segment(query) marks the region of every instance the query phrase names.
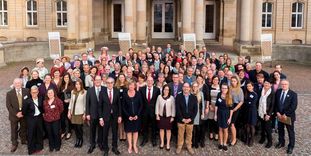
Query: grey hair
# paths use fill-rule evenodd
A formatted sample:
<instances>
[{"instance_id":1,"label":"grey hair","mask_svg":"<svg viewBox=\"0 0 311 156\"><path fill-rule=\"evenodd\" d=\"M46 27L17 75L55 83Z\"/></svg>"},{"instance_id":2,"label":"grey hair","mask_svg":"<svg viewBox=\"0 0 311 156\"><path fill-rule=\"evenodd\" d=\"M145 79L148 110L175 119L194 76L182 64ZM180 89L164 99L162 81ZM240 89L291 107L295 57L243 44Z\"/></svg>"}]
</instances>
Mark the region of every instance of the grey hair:
<instances>
[{"instance_id":1,"label":"grey hair","mask_svg":"<svg viewBox=\"0 0 311 156\"><path fill-rule=\"evenodd\" d=\"M31 90L38 90L38 87L35 85L31 87Z\"/></svg>"}]
</instances>

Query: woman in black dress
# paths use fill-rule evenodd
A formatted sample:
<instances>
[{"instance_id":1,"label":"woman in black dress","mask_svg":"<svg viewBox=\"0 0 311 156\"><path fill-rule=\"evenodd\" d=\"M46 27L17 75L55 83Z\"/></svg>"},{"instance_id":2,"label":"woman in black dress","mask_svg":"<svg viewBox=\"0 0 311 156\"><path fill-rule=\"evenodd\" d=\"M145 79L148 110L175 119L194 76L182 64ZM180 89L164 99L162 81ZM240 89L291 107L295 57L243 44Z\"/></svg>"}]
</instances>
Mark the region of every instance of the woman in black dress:
<instances>
[{"instance_id":1,"label":"woman in black dress","mask_svg":"<svg viewBox=\"0 0 311 156\"><path fill-rule=\"evenodd\" d=\"M28 81L26 85L26 88L30 89L32 86L36 85L38 87L43 84L43 80L39 78L39 72L37 70L33 70L31 73L31 80Z\"/></svg>"},{"instance_id":2,"label":"woman in black dress","mask_svg":"<svg viewBox=\"0 0 311 156\"><path fill-rule=\"evenodd\" d=\"M258 100L258 96L254 91L254 86L252 82L248 82L246 86L247 88L245 99L245 110L246 108L245 114L247 118L246 119L246 144L251 147L253 144L254 137L255 131L255 126L257 122L257 112L256 105Z\"/></svg>"},{"instance_id":3,"label":"woman in black dress","mask_svg":"<svg viewBox=\"0 0 311 156\"><path fill-rule=\"evenodd\" d=\"M141 126L141 112L143 107L142 98L139 92L137 90L136 92L137 85L136 87L136 82L133 81L129 83L128 90L123 96L123 107L122 107L125 119L124 126L125 132L127 133L128 143L129 144L128 151L130 153L132 153L132 149L134 149L135 153L138 153L137 143L138 137L138 131L140 130ZM133 140L133 145L132 143Z\"/></svg>"},{"instance_id":4,"label":"woman in black dress","mask_svg":"<svg viewBox=\"0 0 311 156\"><path fill-rule=\"evenodd\" d=\"M219 143L220 143L218 147L221 151L222 148L225 152L226 151L228 150L227 146L228 134L228 129L230 122L231 124L232 113L233 115L232 106L233 105L232 96L230 95L229 86L226 84L222 84L221 89L221 91L217 96L215 108L215 120L218 121L219 131Z\"/></svg>"}]
</instances>

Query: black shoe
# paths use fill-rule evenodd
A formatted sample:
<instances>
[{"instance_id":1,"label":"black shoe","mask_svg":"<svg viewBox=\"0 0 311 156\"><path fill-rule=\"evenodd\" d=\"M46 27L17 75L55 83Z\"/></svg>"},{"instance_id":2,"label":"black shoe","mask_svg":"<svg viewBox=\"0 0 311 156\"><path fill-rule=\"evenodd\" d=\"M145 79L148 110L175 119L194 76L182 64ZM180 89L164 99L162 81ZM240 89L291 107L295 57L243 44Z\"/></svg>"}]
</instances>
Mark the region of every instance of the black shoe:
<instances>
[{"instance_id":1,"label":"black shoe","mask_svg":"<svg viewBox=\"0 0 311 156\"><path fill-rule=\"evenodd\" d=\"M287 150L287 154L292 154L293 152L293 148L288 148Z\"/></svg>"},{"instance_id":2,"label":"black shoe","mask_svg":"<svg viewBox=\"0 0 311 156\"><path fill-rule=\"evenodd\" d=\"M166 151L171 151L169 150L171 149L166 147Z\"/></svg>"},{"instance_id":3,"label":"black shoe","mask_svg":"<svg viewBox=\"0 0 311 156\"><path fill-rule=\"evenodd\" d=\"M164 147L164 146L161 147L160 145L159 148L160 149L162 150Z\"/></svg>"},{"instance_id":4,"label":"black shoe","mask_svg":"<svg viewBox=\"0 0 311 156\"><path fill-rule=\"evenodd\" d=\"M155 140L153 142L152 140L152 145L154 148L157 144Z\"/></svg>"},{"instance_id":5,"label":"black shoe","mask_svg":"<svg viewBox=\"0 0 311 156\"><path fill-rule=\"evenodd\" d=\"M262 137L259 141L259 144L263 144L265 141L264 137L263 139Z\"/></svg>"},{"instance_id":6,"label":"black shoe","mask_svg":"<svg viewBox=\"0 0 311 156\"><path fill-rule=\"evenodd\" d=\"M80 141L78 145L79 148L81 148L83 144L83 139L80 139Z\"/></svg>"},{"instance_id":7,"label":"black shoe","mask_svg":"<svg viewBox=\"0 0 311 156\"><path fill-rule=\"evenodd\" d=\"M223 145L218 145L218 149L220 150L223 149Z\"/></svg>"},{"instance_id":8,"label":"black shoe","mask_svg":"<svg viewBox=\"0 0 311 156\"><path fill-rule=\"evenodd\" d=\"M60 148L56 148L55 151L60 151Z\"/></svg>"},{"instance_id":9,"label":"black shoe","mask_svg":"<svg viewBox=\"0 0 311 156\"><path fill-rule=\"evenodd\" d=\"M113 148L112 151L115 155L120 155L121 154L119 150L117 148Z\"/></svg>"},{"instance_id":10,"label":"black shoe","mask_svg":"<svg viewBox=\"0 0 311 156\"><path fill-rule=\"evenodd\" d=\"M95 147L95 145L92 145L88 150L88 152L86 153L90 154L94 151Z\"/></svg>"},{"instance_id":11,"label":"black shoe","mask_svg":"<svg viewBox=\"0 0 311 156\"><path fill-rule=\"evenodd\" d=\"M145 146L148 141L147 139L143 139L143 140L140 145L141 147Z\"/></svg>"},{"instance_id":12,"label":"black shoe","mask_svg":"<svg viewBox=\"0 0 311 156\"><path fill-rule=\"evenodd\" d=\"M107 149L104 153L104 156L108 156L108 151Z\"/></svg>"},{"instance_id":13,"label":"black shoe","mask_svg":"<svg viewBox=\"0 0 311 156\"><path fill-rule=\"evenodd\" d=\"M100 151L104 151L103 145L102 144L98 144L98 146L100 150Z\"/></svg>"},{"instance_id":14,"label":"black shoe","mask_svg":"<svg viewBox=\"0 0 311 156\"><path fill-rule=\"evenodd\" d=\"M194 148L197 148L195 149L199 148L199 146L197 142L195 145L194 143Z\"/></svg>"},{"instance_id":15,"label":"black shoe","mask_svg":"<svg viewBox=\"0 0 311 156\"><path fill-rule=\"evenodd\" d=\"M78 139L77 138L74 146L76 149L78 147L79 143L80 140Z\"/></svg>"},{"instance_id":16,"label":"black shoe","mask_svg":"<svg viewBox=\"0 0 311 156\"><path fill-rule=\"evenodd\" d=\"M205 143L202 141L201 143L200 141L200 145L202 148L205 147Z\"/></svg>"},{"instance_id":17,"label":"black shoe","mask_svg":"<svg viewBox=\"0 0 311 156\"><path fill-rule=\"evenodd\" d=\"M265 147L266 148L270 148L272 146L272 142L268 142Z\"/></svg>"},{"instance_id":18,"label":"black shoe","mask_svg":"<svg viewBox=\"0 0 311 156\"><path fill-rule=\"evenodd\" d=\"M49 152L53 152L54 149L53 148L49 148Z\"/></svg>"},{"instance_id":19,"label":"black shoe","mask_svg":"<svg viewBox=\"0 0 311 156\"><path fill-rule=\"evenodd\" d=\"M224 152L225 151L229 150L228 149L228 148L225 144L223 147Z\"/></svg>"},{"instance_id":20,"label":"black shoe","mask_svg":"<svg viewBox=\"0 0 311 156\"><path fill-rule=\"evenodd\" d=\"M27 143L27 141L25 140L23 140L22 139L21 144L26 145Z\"/></svg>"},{"instance_id":21,"label":"black shoe","mask_svg":"<svg viewBox=\"0 0 311 156\"><path fill-rule=\"evenodd\" d=\"M276 148L278 149L284 147L286 145L283 143L277 143L275 147Z\"/></svg>"}]
</instances>

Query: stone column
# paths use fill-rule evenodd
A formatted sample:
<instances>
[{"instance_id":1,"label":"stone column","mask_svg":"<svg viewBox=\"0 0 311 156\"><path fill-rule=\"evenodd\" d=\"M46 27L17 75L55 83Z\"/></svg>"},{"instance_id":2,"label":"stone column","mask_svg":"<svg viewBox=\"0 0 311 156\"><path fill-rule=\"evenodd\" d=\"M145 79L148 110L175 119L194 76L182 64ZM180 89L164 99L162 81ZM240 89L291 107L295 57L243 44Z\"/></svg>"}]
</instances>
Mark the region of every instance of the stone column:
<instances>
[{"instance_id":1,"label":"stone column","mask_svg":"<svg viewBox=\"0 0 311 156\"><path fill-rule=\"evenodd\" d=\"M191 7L192 5L192 0L183 0L182 3L182 24L183 32L181 33L192 33L191 29L192 13L191 15L192 11Z\"/></svg>"},{"instance_id":2,"label":"stone column","mask_svg":"<svg viewBox=\"0 0 311 156\"><path fill-rule=\"evenodd\" d=\"M195 29L196 39L198 43L203 43L204 26L204 0L195 0Z\"/></svg>"},{"instance_id":3,"label":"stone column","mask_svg":"<svg viewBox=\"0 0 311 156\"><path fill-rule=\"evenodd\" d=\"M260 44L261 39L262 29L261 30L262 26L262 0L254 0L254 5L253 3L254 8L253 17L253 30L252 43L254 44L258 44L256 45Z\"/></svg>"},{"instance_id":4,"label":"stone column","mask_svg":"<svg viewBox=\"0 0 311 156\"><path fill-rule=\"evenodd\" d=\"M93 17L92 10L93 12L92 5L92 0L79 0L80 6L84 6L83 7L79 7L80 17L79 15L79 20L80 30L79 28L80 39L84 39L89 40L92 38L92 25Z\"/></svg>"},{"instance_id":5,"label":"stone column","mask_svg":"<svg viewBox=\"0 0 311 156\"><path fill-rule=\"evenodd\" d=\"M243 44L251 41L252 38L251 33L252 32L251 29L252 24L251 17L252 14L251 11L253 7L252 8L251 1L249 0L241 0L241 15L240 22L241 20L240 27L240 42Z\"/></svg>"},{"instance_id":6,"label":"stone column","mask_svg":"<svg viewBox=\"0 0 311 156\"><path fill-rule=\"evenodd\" d=\"M138 0L136 1L137 7L136 6L137 10L137 23L136 32L137 40L141 41L145 41L146 39L147 34L146 33L146 0Z\"/></svg>"},{"instance_id":7,"label":"stone column","mask_svg":"<svg viewBox=\"0 0 311 156\"><path fill-rule=\"evenodd\" d=\"M125 32L130 33L131 33L131 38L133 34L133 0L125 0Z\"/></svg>"},{"instance_id":8,"label":"stone column","mask_svg":"<svg viewBox=\"0 0 311 156\"><path fill-rule=\"evenodd\" d=\"M67 14L68 18L67 31L67 36L68 40L78 40L79 38L79 11L76 10L79 10L79 3L75 0L67 0Z\"/></svg>"}]
</instances>

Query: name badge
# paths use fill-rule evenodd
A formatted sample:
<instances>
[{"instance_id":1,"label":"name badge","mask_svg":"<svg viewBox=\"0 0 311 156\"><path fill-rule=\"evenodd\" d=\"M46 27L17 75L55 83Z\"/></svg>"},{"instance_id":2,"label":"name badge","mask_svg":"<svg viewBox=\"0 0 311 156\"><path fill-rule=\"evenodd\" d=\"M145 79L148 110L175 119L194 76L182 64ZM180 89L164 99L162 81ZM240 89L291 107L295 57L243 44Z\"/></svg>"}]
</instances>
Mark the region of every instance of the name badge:
<instances>
[{"instance_id":1,"label":"name badge","mask_svg":"<svg viewBox=\"0 0 311 156\"><path fill-rule=\"evenodd\" d=\"M254 98L254 96L252 95L250 95L250 98Z\"/></svg>"},{"instance_id":2,"label":"name badge","mask_svg":"<svg viewBox=\"0 0 311 156\"><path fill-rule=\"evenodd\" d=\"M24 95L24 100L28 98L27 94L25 97Z\"/></svg>"},{"instance_id":3,"label":"name badge","mask_svg":"<svg viewBox=\"0 0 311 156\"><path fill-rule=\"evenodd\" d=\"M222 102L222 99L219 98L218 101L221 102Z\"/></svg>"},{"instance_id":4,"label":"name badge","mask_svg":"<svg viewBox=\"0 0 311 156\"><path fill-rule=\"evenodd\" d=\"M120 89L120 92L123 92L123 89Z\"/></svg>"},{"instance_id":5,"label":"name badge","mask_svg":"<svg viewBox=\"0 0 311 156\"><path fill-rule=\"evenodd\" d=\"M42 83L37 83L37 86L40 86L41 84Z\"/></svg>"},{"instance_id":6,"label":"name badge","mask_svg":"<svg viewBox=\"0 0 311 156\"><path fill-rule=\"evenodd\" d=\"M55 108L55 105L51 105L50 108L53 109Z\"/></svg>"}]
</instances>

